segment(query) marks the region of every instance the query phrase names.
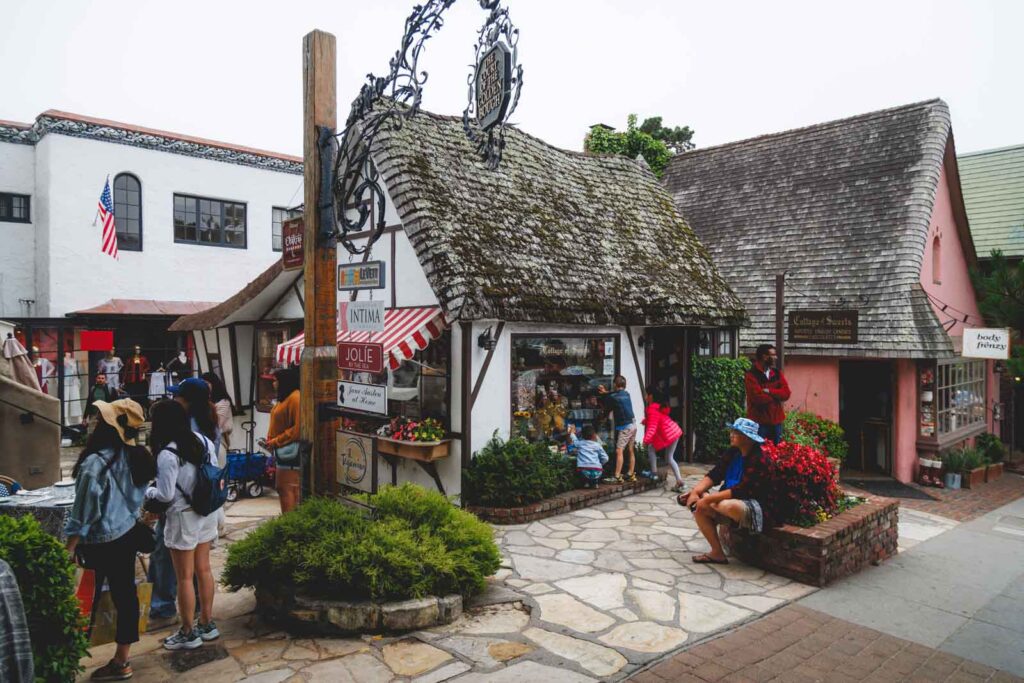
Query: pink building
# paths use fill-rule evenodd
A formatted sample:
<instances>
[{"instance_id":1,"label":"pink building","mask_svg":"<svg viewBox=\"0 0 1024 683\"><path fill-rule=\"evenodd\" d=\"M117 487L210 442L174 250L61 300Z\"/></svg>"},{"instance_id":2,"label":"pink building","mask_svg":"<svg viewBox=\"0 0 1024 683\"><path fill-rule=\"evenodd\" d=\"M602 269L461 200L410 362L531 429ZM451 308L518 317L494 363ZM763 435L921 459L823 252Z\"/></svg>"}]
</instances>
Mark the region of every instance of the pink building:
<instances>
[{"instance_id":1,"label":"pink building","mask_svg":"<svg viewBox=\"0 0 1024 683\"><path fill-rule=\"evenodd\" d=\"M948 107L942 100L933 100L681 154L673 159L664 178L676 204L711 253L718 268L748 309L750 324L740 330L740 352L751 353L758 343L775 343L775 276L786 272L786 319L799 310L857 310L859 319L856 343L786 343L784 371L794 392L786 410L807 410L841 423L852 446L846 467L913 480L918 460L992 429L998 392L992 362L960 357L963 328L983 326L968 272L976 258L964 208Z\"/></svg>"}]
</instances>

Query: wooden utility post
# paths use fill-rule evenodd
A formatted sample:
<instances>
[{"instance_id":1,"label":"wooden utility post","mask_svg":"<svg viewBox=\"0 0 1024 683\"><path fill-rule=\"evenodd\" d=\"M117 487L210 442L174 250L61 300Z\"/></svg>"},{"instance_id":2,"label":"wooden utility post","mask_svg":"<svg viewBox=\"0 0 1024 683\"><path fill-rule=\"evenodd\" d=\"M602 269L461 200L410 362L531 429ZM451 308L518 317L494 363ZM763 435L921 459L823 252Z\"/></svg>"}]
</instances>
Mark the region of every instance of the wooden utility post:
<instances>
[{"instance_id":1,"label":"wooden utility post","mask_svg":"<svg viewBox=\"0 0 1024 683\"><path fill-rule=\"evenodd\" d=\"M777 362L777 369L781 371L784 365L784 321L785 317L784 310L784 302L785 272L776 276L776 301L775 322Z\"/></svg>"},{"instance_id":2,"label":"wooden utility post","mask_svg":"<svg viewBox=\"0 0 1024 683\"><path fill-rule=\"evenodd\" d=\"M303 38L304 213L304 234L305 344L301 358L301 438L312 444L309 485L315 495L329 494L337 490L336 469L336 429L334 420L322 420L319 416L321 403L336 403L337 363L337 257L335 241L322 239L320 213L321 169L317 127L336 128L336 38L331 34L316 30Z\"/></svg>"}]
</instances>

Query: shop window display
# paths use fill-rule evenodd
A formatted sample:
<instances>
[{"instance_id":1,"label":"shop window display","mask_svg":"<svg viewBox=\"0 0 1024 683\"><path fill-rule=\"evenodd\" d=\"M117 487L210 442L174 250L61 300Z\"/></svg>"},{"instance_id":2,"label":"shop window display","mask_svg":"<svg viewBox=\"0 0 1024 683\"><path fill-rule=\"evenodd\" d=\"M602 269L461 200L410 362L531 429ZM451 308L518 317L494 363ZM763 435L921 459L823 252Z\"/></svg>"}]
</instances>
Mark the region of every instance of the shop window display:
<instances>
[{"instance_id":1,"label":"shop window display","mask_svg":"<svg viewBox=\"0 0 1024 683\"><path fill-rule=\"evenodd\" d=\"M986 424L986 363L982 360L957 359L952 361L940 361L937 366L936 398L937 402L938 432L943 435Z\"/></svg>"},{"instance_id":2,"label":"shop window display","mask_svg":"<svg viewBox=\"0 0 1024 683\"><path fill-rule=\"evenodd\" d=\"M276 352L277 346L291 338L295 332L296 325L277 325L257 328L257 344L256 367L257 374L256 395L256 409L262 412L269 412L276 397L273 387L274 372L279 366L276 360Z\"/></svg>"},{"instance_id":3,"label":"shop window display","mask_svg":"<svg viewBox=\"0 0 1024 683\"><path fill-rule=\"evenodd\" d=\"M610 441L613 426L598 394L598 387L602 385L610 389L613 378L619 371L618 336L577 336L543 337L512 335L512 434L522 436L532 441L557 440L563 437L569 424L574 424L579 432L585 424L593 424L602 440Z\"/></svg>"}]
</instances>

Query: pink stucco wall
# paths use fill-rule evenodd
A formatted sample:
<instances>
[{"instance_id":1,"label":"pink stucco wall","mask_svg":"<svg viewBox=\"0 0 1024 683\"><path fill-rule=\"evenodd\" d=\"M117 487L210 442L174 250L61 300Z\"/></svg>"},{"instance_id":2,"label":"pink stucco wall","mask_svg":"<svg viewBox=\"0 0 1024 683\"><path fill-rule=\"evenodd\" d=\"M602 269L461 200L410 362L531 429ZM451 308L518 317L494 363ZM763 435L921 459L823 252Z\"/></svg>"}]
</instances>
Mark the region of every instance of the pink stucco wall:
<instances>
[{"instance_id":1,"label":"pink stucco wall","mask_svg":"<svg viewBox=\"0 0 1024 683\"><path fill-rule=\"evenodd\" d=\"M917 450L916 446L917 436L917 367L915 361L907 359L893 360L896 387L894 400L893 477L902 482L913 481L917 465Z\"/></svg>"},{"instance_id":2,"label":"pink stucco wall","mask_svg":"<svg viewBox=\"0 0 1024 683\"><path fill-rule=\"evenodd\" d=\"M798 410L805 410L834 421L839 422L839 362L837 358L831 357L822 358L803 356L786 358L784 373L793 395L785 406L787 412Z\"/></svg>"},{"instance_id":3,"label":"pink stucco wall","mask_svg":"<svg viewBox=\"0 0 1024 683\"><path fill-rule=\"evenodd\" d=\"M950 330L951 337L962 338L964 327L983 327L975 293L970 279L968 261L956 227L947 173L944 168L940 178L921 270L921 284L925 291L950 307L945 313L933 299L932 304L941 322L945 323L956 317L958 321ZM994 372L994 362L988 361L988 421L990 430L995 430L991 407L998 401L998 377ZM940 239L940 283L934 283L933 257L934 239L937 235ZM955 339L955 346L959 352L961 339ZM965 314L970 316L966 325L962 322Z\"/></svg>"}]
</instances>

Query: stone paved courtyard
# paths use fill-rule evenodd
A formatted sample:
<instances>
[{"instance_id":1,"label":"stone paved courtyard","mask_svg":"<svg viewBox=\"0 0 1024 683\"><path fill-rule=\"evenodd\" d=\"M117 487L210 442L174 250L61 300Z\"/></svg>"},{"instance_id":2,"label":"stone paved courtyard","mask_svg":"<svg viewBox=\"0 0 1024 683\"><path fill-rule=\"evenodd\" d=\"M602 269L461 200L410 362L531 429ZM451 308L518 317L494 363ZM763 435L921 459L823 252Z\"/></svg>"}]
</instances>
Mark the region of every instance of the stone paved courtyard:
<instances>
[{"instance_id":1,"label":"stone paved courtyard","mask_svg":"<svg viewBox=\"0 0 1024 683\"><path fill-rule=\"evenodd\" d=\"M159 643L171 630L147 634L132 652L135 681L201 680L207 683L245 680L263 683L314 681L510 682L620 680L657 658L808 594L813 589L734 562L726 567L693 565L691 556L708 550L688 512L676 505L672 494L660 489L526 525L495 528L504 560L488 591L469 606L462 618L450 625L400 636L341 639L296 639L267 625L252 614L255 602L250 592L218 593L214 611L223 637L193 653L165 653ZM228 542L239 538L278 510L275 497L237 502L228 512ZM112 645L93 648L86 675L111 657ZM226 552L224 542L214 552L215 571L220 572Z\"/></svg>"}]
</instances>

